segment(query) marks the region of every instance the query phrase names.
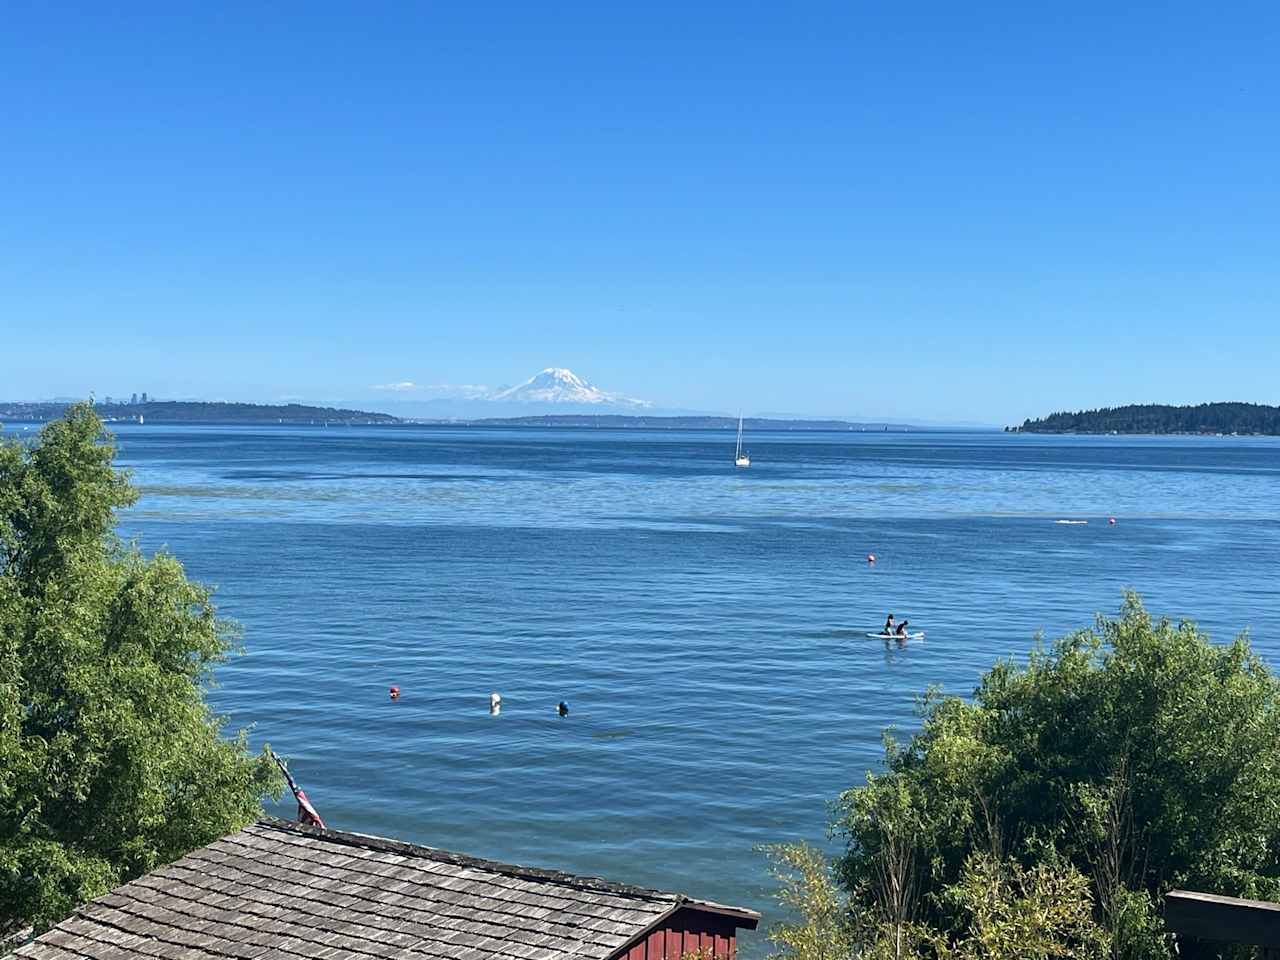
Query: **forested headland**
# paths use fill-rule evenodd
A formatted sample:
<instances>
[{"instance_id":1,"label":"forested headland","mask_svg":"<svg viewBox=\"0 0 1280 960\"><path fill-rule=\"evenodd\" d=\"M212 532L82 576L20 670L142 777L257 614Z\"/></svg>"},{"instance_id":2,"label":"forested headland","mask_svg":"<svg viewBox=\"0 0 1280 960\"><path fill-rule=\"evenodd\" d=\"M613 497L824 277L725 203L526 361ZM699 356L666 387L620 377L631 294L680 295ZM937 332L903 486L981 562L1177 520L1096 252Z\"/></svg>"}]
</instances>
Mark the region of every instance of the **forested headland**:
<instances>
[{"instance_id":1,"label":"forested headland","mask_svg":"<svg viewBox=\"0 0 1280 960\"><path fill-rule=\"evenodd\" d=\"M386 414L349 409L297 404L259 404L228 402L179 401L150 401L141 403L123 402L94 405L95 413L105 422L151 421L158 423L278 423L299 424L328 423L379 424L400 422L399 418ZM45 421L62 417L72 405L68 402L0 403L0 420Z\"/></svg>"},{"instance_id":2,"label":"forested headland","mask_svg":"<svg viewBox=\"0 0 1280 960\"><path fill-rule=\"evenodd\" d=\"M1182 406L1146 404L1073 412L1058 412L1039 419L1028 419L1019 427L1006 428L1011 432L1056 433L1181 434L1233 434L1280 435L1280 407L1240 402L1222 402Z\"/></svg>"}]
</instances>

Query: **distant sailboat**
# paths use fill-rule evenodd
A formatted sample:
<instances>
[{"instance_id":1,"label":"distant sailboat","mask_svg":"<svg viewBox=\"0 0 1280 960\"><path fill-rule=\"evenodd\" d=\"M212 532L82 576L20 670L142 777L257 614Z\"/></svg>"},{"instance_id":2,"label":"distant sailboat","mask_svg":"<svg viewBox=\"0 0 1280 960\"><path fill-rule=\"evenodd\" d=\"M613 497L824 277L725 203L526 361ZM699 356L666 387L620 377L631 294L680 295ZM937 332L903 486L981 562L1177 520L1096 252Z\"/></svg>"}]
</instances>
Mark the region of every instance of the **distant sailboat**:
<instances>
[{"instance_id":1,"label":"distant sailboat","mask_svg":"<svg viewBox=\"0 0 1280 960\"><path fill-rule=\"evenodd\" d=\"M737 437L737 443L735 455L735 465L738 467L749 467L751 462L749 455L744 453L742 447L742 442L743 420L740 413Z\"/></svg>"}]
</instances>

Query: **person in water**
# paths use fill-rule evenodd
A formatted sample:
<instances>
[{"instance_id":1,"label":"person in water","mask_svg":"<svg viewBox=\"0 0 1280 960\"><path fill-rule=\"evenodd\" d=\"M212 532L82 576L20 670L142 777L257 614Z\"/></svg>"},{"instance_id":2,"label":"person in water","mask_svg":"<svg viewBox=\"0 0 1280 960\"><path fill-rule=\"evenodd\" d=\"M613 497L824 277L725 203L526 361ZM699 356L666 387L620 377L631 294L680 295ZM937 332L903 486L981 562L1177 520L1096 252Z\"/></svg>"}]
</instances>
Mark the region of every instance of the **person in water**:
<instances>
[{"instance_id":1,"label":"person in water","mask_svg":"<svg viewBox=\"0 0 1280 960\"><path fill-rule=\"evenodd\" d=\"M894 634L894 615L890 612L888 615L882 633L887 636Z\"/></svg>"}]
</instances>

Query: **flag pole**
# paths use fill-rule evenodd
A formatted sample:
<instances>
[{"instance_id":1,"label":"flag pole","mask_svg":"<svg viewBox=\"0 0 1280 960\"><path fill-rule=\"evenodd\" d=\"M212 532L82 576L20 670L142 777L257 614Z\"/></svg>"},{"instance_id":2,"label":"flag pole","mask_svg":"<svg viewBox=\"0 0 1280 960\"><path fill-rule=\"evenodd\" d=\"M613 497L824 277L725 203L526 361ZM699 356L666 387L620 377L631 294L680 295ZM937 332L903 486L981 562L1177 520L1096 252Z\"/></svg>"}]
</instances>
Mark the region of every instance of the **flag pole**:
<instances>
[{"instance_id":1,"label":"flag pole","mask_svg":"<svg viewBox=\"0 0 1280 960\"><path fill-rule=\"evenodd\" d=\"M281 758L273 752L270 754L283 774L297 802L297 822L326 829L325 824L307 797L304 791L299 787Z\"/></svg>"}]
</instances>

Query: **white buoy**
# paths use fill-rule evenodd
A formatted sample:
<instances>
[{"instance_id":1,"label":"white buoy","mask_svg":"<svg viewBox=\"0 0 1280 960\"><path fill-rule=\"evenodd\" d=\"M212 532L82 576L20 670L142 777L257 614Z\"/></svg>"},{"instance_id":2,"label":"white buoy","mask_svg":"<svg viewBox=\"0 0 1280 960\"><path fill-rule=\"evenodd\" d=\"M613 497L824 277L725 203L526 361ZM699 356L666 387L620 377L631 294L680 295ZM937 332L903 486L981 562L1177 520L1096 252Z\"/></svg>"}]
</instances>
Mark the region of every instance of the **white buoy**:
<instances>
[{"instance_id":1,"label":"white buoy","mask_svg":"<svg viewBox=\"0 0 1280 960\"><path fill-rule=\"evenodd\" d=\"M500 694L494 691L490 696L490 711L491 715L499 715L500 713L502 699Z\"/></svg>"}]
</instances>

